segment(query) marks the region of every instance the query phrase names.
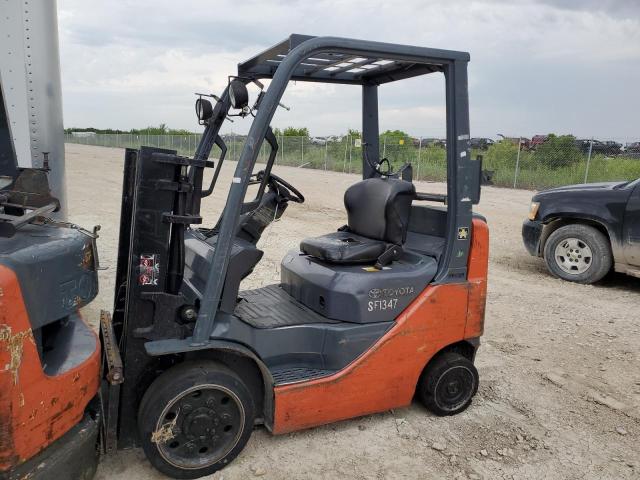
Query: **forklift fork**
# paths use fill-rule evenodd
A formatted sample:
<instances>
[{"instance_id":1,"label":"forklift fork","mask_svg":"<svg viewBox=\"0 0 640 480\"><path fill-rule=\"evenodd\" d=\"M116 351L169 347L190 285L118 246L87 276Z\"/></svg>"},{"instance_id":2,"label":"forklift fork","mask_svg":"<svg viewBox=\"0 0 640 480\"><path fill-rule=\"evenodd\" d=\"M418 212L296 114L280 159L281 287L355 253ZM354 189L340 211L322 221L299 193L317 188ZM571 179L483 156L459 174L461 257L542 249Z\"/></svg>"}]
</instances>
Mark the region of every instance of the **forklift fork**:
<instances>
[{"instance_id":1,"label":"forklift fork","mask_svg":"<svg viewBox=\"0 0 640 480\"><path fill-rule=\"evenodd\" d=\"M103 372L103 377L106 383L102 385L100 397L102 410L104 421L102 425L102 429L101 436L103 440L103 451L108 454L113 453L117 450L117 433L120 386L124 380L123 364L114 331L110 312L101 309L100 318L100 336L103 348L103 360L102 364Z\"/></svg>"}]
</instances>

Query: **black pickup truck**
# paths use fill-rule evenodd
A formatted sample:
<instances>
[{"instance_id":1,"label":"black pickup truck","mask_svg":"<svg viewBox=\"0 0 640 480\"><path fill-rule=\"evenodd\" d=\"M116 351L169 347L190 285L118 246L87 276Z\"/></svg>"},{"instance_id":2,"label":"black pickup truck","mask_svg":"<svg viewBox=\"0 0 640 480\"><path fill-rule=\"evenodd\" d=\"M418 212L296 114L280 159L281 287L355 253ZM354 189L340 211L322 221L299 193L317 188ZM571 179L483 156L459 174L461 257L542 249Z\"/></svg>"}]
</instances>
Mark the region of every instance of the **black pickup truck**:
<instances>
[{"instance_id":1,"label":"black pickup truck","mask_svg":"<svg viewBox=\"0 0 640 480\"><path fill-rule=\"evenodd\" d=\"M523 224L522 233L525 246L531 255L543 257L551 274L566 280L581 283L593 283L603 278L611 269L640 278L640 179L628 182L612 182L564 186L540 192L533 196L528 218Z\"/></svg>"}]
</instances>

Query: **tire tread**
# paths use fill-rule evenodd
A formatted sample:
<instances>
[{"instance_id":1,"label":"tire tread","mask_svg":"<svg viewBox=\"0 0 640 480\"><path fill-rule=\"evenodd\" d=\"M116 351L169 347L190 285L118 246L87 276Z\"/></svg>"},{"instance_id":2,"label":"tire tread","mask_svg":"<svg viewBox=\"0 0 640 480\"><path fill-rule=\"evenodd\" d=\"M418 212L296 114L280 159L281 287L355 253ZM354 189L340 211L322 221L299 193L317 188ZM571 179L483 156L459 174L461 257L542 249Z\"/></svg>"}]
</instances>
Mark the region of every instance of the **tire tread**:
<instances>
[{"instance_id":1,"label":"tire tread","mask_svg":"<svg viewBox=\"0 0 640 480\"><path fill-rule=\"evenodd\" d=\"M552 275L558 278L576 283L587 284L591 284L603 279L611 269L613 265L613 257L609 240L601 231L592 226L578 223L563 226L552 232L545 244L544 251L544 259L548 269ZM555 261L555 249L558 243L564 239L570 237L578 238L588 244L592 251L593 257L593 264L587 271L576 275L569 275L560 268Z\"/></svg>"}]
</instances>

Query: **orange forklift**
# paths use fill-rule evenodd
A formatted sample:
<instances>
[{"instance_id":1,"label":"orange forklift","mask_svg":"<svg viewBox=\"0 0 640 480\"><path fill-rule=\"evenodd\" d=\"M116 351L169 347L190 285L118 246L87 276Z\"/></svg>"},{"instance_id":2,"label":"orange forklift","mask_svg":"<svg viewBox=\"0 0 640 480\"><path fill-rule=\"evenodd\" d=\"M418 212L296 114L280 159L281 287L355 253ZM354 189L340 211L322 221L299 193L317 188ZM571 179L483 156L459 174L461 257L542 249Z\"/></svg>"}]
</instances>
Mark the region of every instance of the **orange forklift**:
<instances>
[{"instance_id":1,"label":"orange forklift","mask_svg":"<svg viewBox=\"0 0 640 480\"><path fill-rule=\"evenodd\" d=\"M255 426L261 425L276 435L409 405L415 397L436 415L456 415L469 406L480 382L474 361L484 323L489 238L486 220L471 209L480 199L481 159L470 157L467 77L468 53L334 37L295 35L242 63L220 96L198 94L196 113L205 131L193 157L179 156L176 151L147 147L126 150L113 313L102 311L98 337L77 312L98 293L96 233L49 217L60 206L47 187L48 169L21 169L0 155L3 179L0 205L0 478L91 478L100 454L112 454L120 449L142 447L151 464L170 478L198 478L224 468L242 451ZM305 239L282 259L280 283L242 291L239 286L264 256L258 243L266 227L306 198L297 188L272 172L279 146L270 124L287 86L292 80L361 86L362 102L363 178L345 191L346 224L325 235ZM447 194L416 192L409 163L395 169L394 159L379 158L378 87L425 74L443 75L446 91L447 153ZM230 184L224 185L218 177L228 148L218 132L229 116L252 117L252 123ZM204 228L200 202L217 188L228 189L225 208L216 223ZM270 149L266 163L256 171L256 161L264 141ZM260 88L254 102L249 102L249 83ZM209 159L215 146L220 150L218 162Z\"/></svg>"}]
</instances>

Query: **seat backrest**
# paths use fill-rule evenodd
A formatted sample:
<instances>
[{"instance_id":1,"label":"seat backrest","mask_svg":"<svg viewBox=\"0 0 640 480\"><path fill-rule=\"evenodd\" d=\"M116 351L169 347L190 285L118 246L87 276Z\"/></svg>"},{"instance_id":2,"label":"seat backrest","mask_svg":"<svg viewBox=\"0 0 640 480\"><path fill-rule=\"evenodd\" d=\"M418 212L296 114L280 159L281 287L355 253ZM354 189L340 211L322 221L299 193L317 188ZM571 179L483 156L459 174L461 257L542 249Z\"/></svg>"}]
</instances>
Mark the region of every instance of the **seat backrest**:
<instances>
[{"instance_id":1,"label":"seat backrest","mask_svg":"<svg viewBox=\"0 0 640 480\"><path fill-rule=\"evenodd\" d=\"M344 201L348 216L348 229L358 235L399 245L403 244L406 238L412 200L415 196L415 186L410 182L394 178L370 178L357 183L348 188L344 197Z\"/></svg>"}]
</instances>

